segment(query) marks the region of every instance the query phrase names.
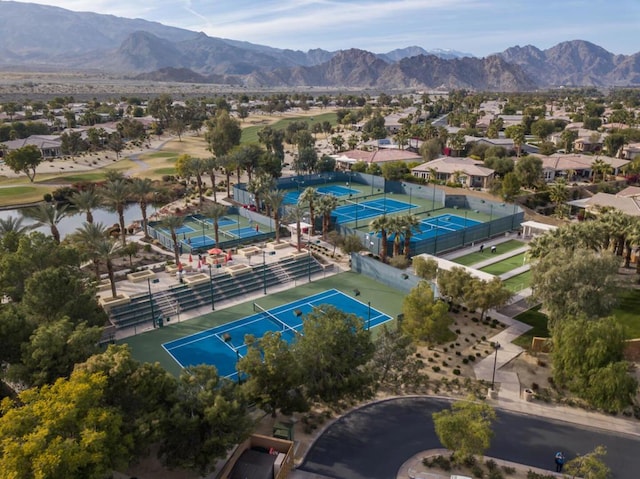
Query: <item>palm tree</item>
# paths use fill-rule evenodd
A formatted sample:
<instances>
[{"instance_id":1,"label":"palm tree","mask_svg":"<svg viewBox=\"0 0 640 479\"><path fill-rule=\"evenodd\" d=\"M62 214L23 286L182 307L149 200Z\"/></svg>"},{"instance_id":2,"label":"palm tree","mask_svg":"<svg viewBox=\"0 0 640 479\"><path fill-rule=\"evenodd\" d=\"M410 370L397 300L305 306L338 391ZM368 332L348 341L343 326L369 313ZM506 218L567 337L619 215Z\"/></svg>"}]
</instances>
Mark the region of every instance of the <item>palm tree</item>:
<instances>
[{"instance_id":1,"label":"palm tree","mask_svg":"<svg viewBox=\"0 0 640 479\"><path fill-rule=\"evenodd\" d=\"M605 180L605 176L612 171L611 165L602 160L598 158L592 163L591 168L593 172L593 182L595 183L597 180L598 174L601 174L603 182Z\"/></svg>"},{"instance_id":2,"label":"palm tree","mask_svg":"<svg viewBox=\"0 0 640 479\"><path fill-rule=\"evenodd\" d=\"M180 216L166 216L162 221L163 226L169 230L172 239L175 264L179 265L180 261L179 246L176 230L178 230L184 223L184 217Z\"/></svg>"},{"instance_id":3,"label":"palm tree","mask_svg":"<svg viewBox=\"0 0 640 479\"><path fill-rule=\"evenodd\" d=\"M46 203L39 203L37 206L26 209L23 213L24 216L33 220L34 220L37 226L47 226L51 229L51 234L56 243L60 243L60 233L57 226L68 214L66 212L68 205L64 205L59 208L54 204Z\"/></svg>"},{"instance_id":4,"label":"palm tree","mask_svg":"<svg viewBox=\"0 0 640 479\"><path fill-rule=\"evenodd\" d=\"M209 175L212 187L213 195L214 202L217 202L216 181L216 171L219 167L219 163L216 157L208 157L204 162L204 166Z\"/></svg>"},{"instance_id":5,"label":"palm tree","mask_svg":"<svg viewBox=\"0 0 640 479\"><path fill-rule=\"evenodd\" d=\"M34 229L34 225L22 225L24 218L22 217L16 217L10 216L6 218L0 218L0 238L12 233L18 235L22 235L33 229Z\"/></svg>"},{"instance_id":6,"label":"palm tree","mask_svg":"<svg viewBox=\"0 0 640 479\"><path fill-rule=\"evenodd\" d=\"M137 201L141 211L143 227L144 237L149 239L148 230L148 224L147 209L148 203L152 198L156 190L152 181L148 178L135 178L130 186L131 197Z\"/></svg>"},{"instance_id":7,"label":"palm tree","mask_svg":"<svg viewBox=\"0 0 640 479\"><path fill-rule=\"evenodd\" d=\"M400 253L401 235L403 231L403 224L402 217L397 216L395 217L389 217L389 223L388 229L387 231L388 235L393 236L393 257L399 257Z\"/></svg>"},{"instance_id":8,"label":"palm tree","mask_svg":"<svg viewBox=\"0 0 640 479\"><path fill-rule=\"evenodd\" d=\"M382 262L386 262L387 252L387 242L389 223L389 218L385 216L380 216L371 221L370 226L371 230L375 233L381 233L381 240L380 257Z\"/></svg>"},{"instance_id":9,"label":"palm tree","mask_svg":"<svg viewBox=\"0 0 640 479\"><path fill-rule=\"evenodd\" d=\"M415 215L412 214L402 215L402 225L403 223L402 231L404 239L404 254L407 259L409 259L410 251L410 241L412 236L414 232L419 231L420 219Z\"/></svg>"},{"instance_id":10,"label":"palm tree","mask_svg":"<svg viewBox=\"0 0 640 479\"><path fill-rule=\"evenodd\" d=\"M319 197L318 193L316 189L312 187L307 187L298 198L298 204L305 204L309 207L310 220L311 228L310 235L313 235L314 231L315 223L315 206L317 201Z\"/></svg>"},{"instance_id":11,"label":"palm tree","mask_svg":"<svg viewBox=\"0 0 640 479\"><path fill-rule=\"evenodd\" d=\"M81 254L81 255L89 259L93 262L95 271L96 278L100 280L100 272L99 267L101 258L96 251L96 245L98 244L104 239L108 237L107 227L101 223L91 223L85 222L79 229L78 227L72 236L73 241L77 246Z\"/></svg>"},{"instance_id":12,"label":"palm tree","mask_svg":"<svg viewBox=\"0 0 640 479\"><path fill-rule=\"evenodd\" d=\"M563 218L566 207L565 209L565 203L568 197L567 181L563 178L559 178L554 184L549 187L549 197L551 202L555 204L555 213L557 217Z\"/></svg>"},{"instance_id":13,"label":"palm tree","mask_svg":"<svg viewBox=\"0 0 640 479\"><path fill-rule=\"evenodd\" d=\"M289 221L296 221L296 235L297 239L296 246L298 252L302 251L301 250L301 223L306 213L306 211L301 205L297 204L292 206L287 209L286 220Z\"/></svg>"},{"instance_id":14,"label":"palm tree","mask_svg":"<svg viewBox=\"0 0 640 479\"><path fill-rule=\"evenodd\" d=\"M102 200L99 194L92 187L78 192L70 197L70 202L80 212L85 212L86 223L93 223L94 218L93 217L92 211L100 207Z\"/></svg>"},{"instance_id":15,"label":"palm tree","mask_svg":"<svg viewBox=\"0 0 640 479\"><path fill-rule=\"evenodd\" d=\"M318 204L318 210L322 216L322 234L323 240L326 240L329 228L331 221L331 213L337 208L338 204L338 199L336 196L329 194L320 197Z\"/></svg>"},{"instance_id":16,"label":"palm tree","mask_svg":"<svg viewBox=\"0 0 640 479\"><path fill-rule=\"evenodd\" d=\"M272 176L266 173L262 172L258 174L248 183L247 190L254 195L254 200L256 208L259 212L261 209L261 199L264 194L271 190L275 188L275 182Z\"/></svg>"},{"instance_id":17,"label":"palm tree","mask_svg":"<svg viewBox=\"0 0 640 479\"><path fill-rule=\"evenodd\" d=\"M273 215L275 230L275 237L276 243L280 243L280 232L281 208L284 201L285 193L283 190L276 189L268 192L265 197L265 202L269 205Z\"/></svg>"},{"instance_id":18,"label":"palm tree","mask_svg":"<svg viewBox=\"0 0 640 479\"><path fill-rule=\"evenodd\" d=\"M219 244L219 221L227 212L227 207L224 205L216 203L208 203L201 212L204 216L213 220L214 232L215 239L216 245Z\"/></svg>"},{"instance_id":19,"label":"palm tree","mask_svg":"<svg viewBox=\"0 0 640 479\"><path fill-rule=\"evenodd\" d=\"M96 242L94 246L94 253L98 261L102 261L106 266L111 289L113 299L117 297L116 284L114 276L113 259L119 252L122 247L122 245L116 241L107 237L104 237Z\"/></svg>"},{"instance_id":20,"label":"palm tree","mask_svg":"<svg viewBox=\"0 0 640 479\"><path fill-rule=\"evenodd\" d=\"M125 226L124 211L130 196L130 185L123 179L117 179L119 180L110 181L106 183L104 188L101 193L105 206L110 210L117 213L119 218L120 231L122 243L122 247L126 247L126 233Z\"/></svg>"}]
</instances>

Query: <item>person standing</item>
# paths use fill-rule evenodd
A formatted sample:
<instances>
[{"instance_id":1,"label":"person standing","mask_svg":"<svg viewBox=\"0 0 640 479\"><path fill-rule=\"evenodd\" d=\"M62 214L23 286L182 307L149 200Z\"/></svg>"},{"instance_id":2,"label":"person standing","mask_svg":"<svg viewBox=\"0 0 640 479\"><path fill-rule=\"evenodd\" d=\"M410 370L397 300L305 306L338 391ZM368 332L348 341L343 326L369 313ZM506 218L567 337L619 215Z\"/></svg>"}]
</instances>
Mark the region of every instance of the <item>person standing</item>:
<instances>
[{"instance_id":1,"label":"person standing","mask_svg":"<svg viewBox=\"0 0 640 479\"><path fill-rule=\"evenodd\" d=\"M562 469L565 461L565 457L563 453L560 451L555 454L556 473L557 472L562 472Z\"/></svg>"}]
</instances>

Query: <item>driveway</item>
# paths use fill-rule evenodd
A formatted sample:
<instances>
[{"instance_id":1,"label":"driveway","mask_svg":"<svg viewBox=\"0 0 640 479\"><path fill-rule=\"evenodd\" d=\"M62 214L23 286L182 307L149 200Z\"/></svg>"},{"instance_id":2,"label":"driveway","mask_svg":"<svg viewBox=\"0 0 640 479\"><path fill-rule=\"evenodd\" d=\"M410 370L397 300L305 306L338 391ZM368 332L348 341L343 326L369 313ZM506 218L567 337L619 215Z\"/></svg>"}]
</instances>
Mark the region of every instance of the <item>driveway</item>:
<instances>
[{"instance_id":1,"label":"driveway","mask_svg":"<svg viewBox=\"0 0 640 479\"><path fill-rule=\"evenodd\" d=\"M421 451L442 447L435 434L431 414L449 406L448 400L421 397L395 399L368 405L341 418L327 428L311 448L299 469L337 479L393 479L404 462ZM553 458L556 451L563 450L568 459L591 451L598 445L606 445L608 453L605 459L616 479L637 479L640 466L640 456L637 452L640 445L639 439L608 431L592 429L543 418L496 410L498 418L494 426L495 435L487 455L492 457L550 470L554 467Z\"/></svg>"}]
</instances>

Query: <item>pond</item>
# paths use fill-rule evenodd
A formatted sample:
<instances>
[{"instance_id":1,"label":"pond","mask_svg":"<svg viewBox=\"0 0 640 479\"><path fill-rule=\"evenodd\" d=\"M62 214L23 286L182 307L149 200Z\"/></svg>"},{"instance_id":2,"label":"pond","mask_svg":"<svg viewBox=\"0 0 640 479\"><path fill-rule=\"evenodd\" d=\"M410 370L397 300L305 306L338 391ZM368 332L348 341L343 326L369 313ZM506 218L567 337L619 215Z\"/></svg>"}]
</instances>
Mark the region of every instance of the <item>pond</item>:
<instances>
[{"instance_id":1,"label":"pond","mask_svg":"<svg viewBox=\"0 0 640 479\"><path fill-rule=\"evenodd\" d=\"M64 219L57 225L62 238L72 233L84 223L86 217L84 213L77 212L76 214L70 215ZM118 215L105 209L97 209L92 211L95 223L101 222L106 226L111 226L119 223ZM124 212L125 220L125 225L129 225L132 221L141 221L141 214L140 207L134 203L128 205ZM0 210L0 218L5 219L11 216L15 218L22 217L20 209ZM148 204L147 211L147 215L150 216L157 210L154 206ZM40 231L46 234L50 234L50 227L40 227L35 230ZM25 218L22 224L33 224L32 220Z\"/></svg>"}]
</instances>

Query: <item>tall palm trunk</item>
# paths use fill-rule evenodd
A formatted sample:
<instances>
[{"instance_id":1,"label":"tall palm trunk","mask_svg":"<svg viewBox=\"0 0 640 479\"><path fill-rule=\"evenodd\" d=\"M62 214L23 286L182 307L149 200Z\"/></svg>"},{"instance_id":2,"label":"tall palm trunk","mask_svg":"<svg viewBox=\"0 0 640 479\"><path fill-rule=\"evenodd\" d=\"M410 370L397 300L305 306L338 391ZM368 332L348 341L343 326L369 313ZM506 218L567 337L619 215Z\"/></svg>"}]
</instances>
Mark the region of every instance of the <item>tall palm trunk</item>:
<instances>
[{"instance_id":1,"label":"tall palm trunk","mask_svg":"<svg viewBox=\"0 0 640 479\"><path fill-rule=\"evenodd\" d=\"M139 206L141 211L143 227L143 230L145 239L149 238L148 229L147 205L146 201L145 200L139 202Z\"/></svg>"},{"instance_id":2,"label":"tall palm trunk","mask_svg":"<svg viewBox=\"0 0 640 479\"><path fill-rule=\"evenodd\" d=\"M215 174L213 170L211 170L209 174L212 186L212 187L214 202L217 202L216 183L216 179Z\"/></svg>"},{"instance_id":3,"label":"tall palm trunk","mask_svg":"<svg viewBox=\"0 0 640 479\"><path fill-rule=\"evenodd\" d=\"M381 229L381 239L382 243L380 251L380 255L382 262L386 262L387 252L387 230L385 229Z\"/></svg>"},{"instance_id":4,"label":"tall palm trunk","mask_svg":"<svg viewBox=\"0 0 640 479\"><path fill-rule=\"evenodd\" d=\"M120 205L117 209L117 212L119 217L119 221L121 232L121 236L122 246L126 248L126 232L125 228L124 207Z\"/></svg>"},{"instance_id":5,"label":"tall palm trunk","mask_svg":"<svg viewBox=\"0 0 640 479\"><path fill-rule=\"evenodd\" d=\"M111 288L112 296L113 298L117 298L116 282L115 281L113 264L111 260L109 259L106 261L106 265Z\"/></svg>"}]
</instances>

